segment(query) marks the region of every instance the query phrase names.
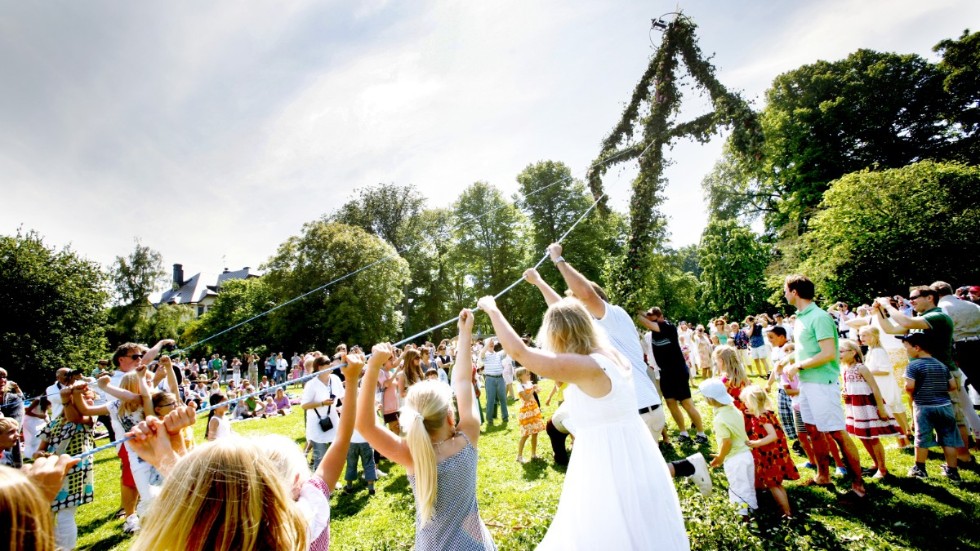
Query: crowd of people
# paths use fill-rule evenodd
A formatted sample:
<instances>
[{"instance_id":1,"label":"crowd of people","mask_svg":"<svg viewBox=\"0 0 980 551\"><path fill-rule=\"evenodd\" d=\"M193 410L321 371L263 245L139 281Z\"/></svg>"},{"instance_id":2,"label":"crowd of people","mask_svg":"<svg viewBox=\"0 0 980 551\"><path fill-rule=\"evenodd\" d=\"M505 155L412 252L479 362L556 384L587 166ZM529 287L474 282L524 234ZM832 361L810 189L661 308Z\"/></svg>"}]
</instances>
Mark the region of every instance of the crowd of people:
<instances>
[{"instance_id":1,"label":"crowd of people","mask_svg":"<svg viewBox=\"0 0 980 551\"><path fill-rule=\"evenodd\" d=\"M481 432L497 423L510 424L510 403L517 411L515 461L539 461L538 434L547 434L555 462L567 466L561 497L539 549L689 549L675 479L689 478L705 496L712 492L711 468L723 469L733 507L748 519L759 506L757 492L769 492L785 518L795 514L785 483L814 472L801 484L830 487L832 473L850 476L851 489L841 500L860 504L867 498L866 480L890 477L883 440L890 438L916 455L910 477L927 477L928 449L942 448L944 477L958 482L960 464L974 463L970 443L980 436L980 423L966 389L980 383L980 309L975 294L960 298L947 283L912 287L908 297L876 298L852 311L842 301L820 308L812 281L800 275L786 277L783 296L795 313L760 313L735 323L722 316L704 325L671 322L658 306L632 316L566 261L557 243L548 252L568 288L563 297L532 268L523 277L540 292L548 307L536 339L518 335L490 296L477 303L493 325L495 337L473 338L474 312L460 311L457 338L401 347L379 342L366 355L360 347L340 345L333 352L233 356L194 360L163 354L174 342L166 339L153 346L122 344L91 378L80 370L62 368L46 396L29 401L0 368L3 402L0 438L0 525L9 526L12 549L74 549L77 537L75 511L93 500L96 484L93 467L94 426L103 422L118 450L123 530L137 533L133 549L329 549L330 497L336 491L356 492L359 463L369 495L375 495L381 457L404 467L415 498L415 549L496 549L493 537L481 518L476 489ZM231 421L288 415L303 411L306 448L277 435L248 439L237 436ZM715 450L710 461L698 450L711 445L702 415L710 407ZM544 406L559 405L545 420L539 394L543 378L555 382ZM193 428L200 408L208 408L204 442L195 442ZM674 462L663 459L678 446L695 453ZM863 469L854 439L860 441L873 463ZM295 380L304 384L300 395L290 397L286 388ZM667 429L666 409L677 428ZM704 398L700 411L692 387Z\"/></svg>"}]
</instances>

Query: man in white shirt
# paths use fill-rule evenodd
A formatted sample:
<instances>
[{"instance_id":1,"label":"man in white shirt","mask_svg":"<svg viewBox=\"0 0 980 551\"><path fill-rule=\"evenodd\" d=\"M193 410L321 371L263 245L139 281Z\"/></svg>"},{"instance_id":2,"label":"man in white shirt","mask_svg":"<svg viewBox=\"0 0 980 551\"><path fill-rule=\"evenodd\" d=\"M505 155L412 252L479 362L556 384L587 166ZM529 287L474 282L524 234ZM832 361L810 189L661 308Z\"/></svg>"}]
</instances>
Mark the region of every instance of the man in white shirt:
<instances>
[{"instance_id":1,"label":"man in white shirt","mask_svg":"<svg viewBox=\"0 0 980 551\"><path fill-rule=\"evenodd\" d=\"M51 403L51 418L54 419L61 415L63 411L64 405L61 397L60 390L69 384L68 375L71 370L67 366L56 370L56 383L46 388L45 393L48 399Z\"/></svg>"},{"instance_id":2,"label":"man in white shirt","mask_svg":"<svg viewBox=\"0 0 980 551\"><path fill-rule=\"evenodd\" d=\"M633 374L632 378L637 400L638 412L657 442L666 422L660 396L647 371L648 367L644 360L639 334L630 316L621 307L609 304L603 294L599 294L600 289L569 265L561 255L562 249L560 244L552 244L548 249L552 259L574 296L580 300L596 321L597 325L605 331L613 347L629 360ZM560 300L561 296L544 281L536 270L530 269L524 273L524 278L540 290L546 301L550 305Z\"/></svg>"},{"instance_id":3,"label":"man in white shirt","mask_svg":"<svg viewBox=\"0 0 980 551\"><path fill-rule=\"evenodd\" d=\"M967 385L971 386L980 393L980 305L954 296L952 288L948 283L941 281L936 281L929 286L938 293L940 297L937 306L953 320L953 359L966 377Z\"/></svg>"}]
</instances>

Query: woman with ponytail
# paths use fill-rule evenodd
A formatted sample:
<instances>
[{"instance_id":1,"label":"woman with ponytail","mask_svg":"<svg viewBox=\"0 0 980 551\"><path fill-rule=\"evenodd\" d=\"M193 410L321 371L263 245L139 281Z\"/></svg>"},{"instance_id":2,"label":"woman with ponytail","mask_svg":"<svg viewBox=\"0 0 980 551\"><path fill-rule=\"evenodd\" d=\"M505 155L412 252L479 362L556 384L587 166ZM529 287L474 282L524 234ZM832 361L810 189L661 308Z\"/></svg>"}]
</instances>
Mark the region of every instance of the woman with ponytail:
<instances>
[{"instance_id":1,"label":"woman with ponytail","mask_svg":"<svg viewBox=\"0 0 980 551\"><path fill-rule=\"evenodd\" d=\"M422 381L412 385L407 394L400 418L400 424L405 433L404 439L376 423L375 392L364 392L358 397L356 429L382 455L405 467L415 495L416 507L416 522L415 549L419 551L448 549L461 550L492 550L496 548L479 514L476 497L477 444L480 433L480 423L474 412L472 383L470 377L453 377L451 387L439 381ZM362 385L365 389L375 388L380 368L393 354L393 348L387 344L378 344L373 348ZM465 308L459 315L459 350L470 350L474 314ZM456 364L467 374L471 369L470 354L460 354ZM455 421L452 403L454 394L459 408L459 423Z\"/></svg>"}]
</instances>

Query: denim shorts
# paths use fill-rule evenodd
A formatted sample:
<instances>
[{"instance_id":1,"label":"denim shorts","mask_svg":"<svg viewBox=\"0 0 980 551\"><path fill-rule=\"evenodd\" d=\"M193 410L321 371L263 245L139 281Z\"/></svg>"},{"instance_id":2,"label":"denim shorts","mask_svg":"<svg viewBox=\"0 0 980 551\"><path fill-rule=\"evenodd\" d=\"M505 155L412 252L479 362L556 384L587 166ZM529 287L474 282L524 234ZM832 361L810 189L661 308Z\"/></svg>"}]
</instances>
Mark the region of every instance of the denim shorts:
<instances>
[{"instance_id":1,"label":"denim shorts","mask_svg":"<svg viewBox=\"0 0 980 551\"><path fill-rule=\"evenodd\" d=\"M952 404L937 406L915 405L915 415L916 427L915 446L921 448L927 448L939 446L948 447L959 447L963 446L962 438L958 429Z\"/></svg>"}]
</instances>

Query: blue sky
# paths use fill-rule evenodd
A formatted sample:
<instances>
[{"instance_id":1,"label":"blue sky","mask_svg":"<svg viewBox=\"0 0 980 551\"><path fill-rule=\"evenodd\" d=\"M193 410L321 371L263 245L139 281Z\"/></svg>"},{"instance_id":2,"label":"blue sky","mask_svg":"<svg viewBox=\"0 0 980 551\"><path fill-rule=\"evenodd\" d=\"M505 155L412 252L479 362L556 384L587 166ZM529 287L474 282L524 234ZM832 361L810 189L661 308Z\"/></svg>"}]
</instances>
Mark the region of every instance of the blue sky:
<instances>
[{"instance_id":1,"label":"blue sky","mask_svg":"<svg viewBox=\"0 0 980 551\"><path fill-rule=\"evenodd\" d=\"M180 261L189 273L259 265L305 223L337 208L358 188L382 182L416 185L435 207L448 206L465 186L482 179L510 194L516 190L515 176L528 164L541 160L563 160L580 178L620 114L660 35L650 32L650 19L675 9L677 2L385 2L298 2L281 3L194 2L89 2L7 3L0 15L0 213L0 234L35 228L54 246L70 245L84 256L106 264L132 250L134 237L162 253L166 265ZM930 47L980 21L980 3L962 0L690 2L680 5L698 25L702 51L713 56L721 80L761 106L763 93L776 75L819 59L839 59L860 47L935 57ZM699 182L720 154L721 138L704 145L679 142L669 154L667 200L663 207L674 246L697 243L706 218ZM626 210L635 164L611 169L605 183L615 208ZM704 100L694 96L684 106L683 120L707 110Z\"/></svg>"}]
</instances>

